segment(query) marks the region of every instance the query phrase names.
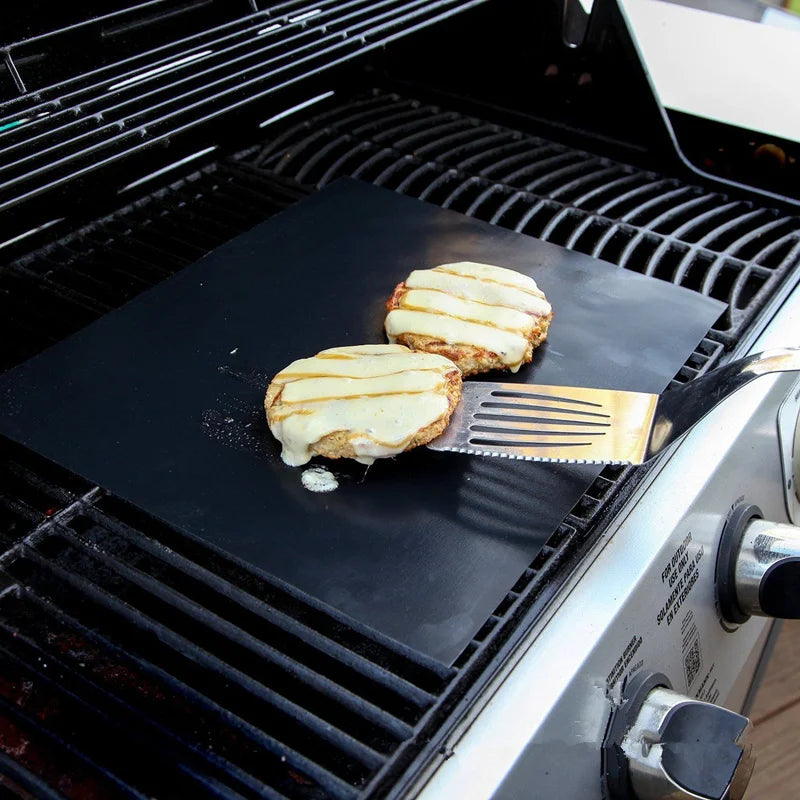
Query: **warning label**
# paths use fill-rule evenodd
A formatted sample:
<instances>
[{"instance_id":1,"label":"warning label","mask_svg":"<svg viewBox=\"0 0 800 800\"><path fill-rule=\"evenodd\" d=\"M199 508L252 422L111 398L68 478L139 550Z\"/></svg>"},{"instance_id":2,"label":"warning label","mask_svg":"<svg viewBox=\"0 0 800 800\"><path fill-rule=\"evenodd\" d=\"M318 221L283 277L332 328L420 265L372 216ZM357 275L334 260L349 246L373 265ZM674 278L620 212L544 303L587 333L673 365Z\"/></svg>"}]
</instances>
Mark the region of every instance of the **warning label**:
<instances>
[{"instance_id":1,"label":"warning label","mask_svg":"<svg viewBox=\"0 0 800 800\"><path fill-rule=\"evenodd\" d=\"M662 584L668 585L670 591L657 613L657 622L659 626L665 622L668 626L672 624L679 610L686 600L698 579L699 575L699 563L703 556L703 549L702 544L692 557L688 550L692 540L692 535L689 531L686 536L666 564L661 573Z\"/></svg>"},{"instance_id":2,"label":"warning label","mask_svg":"<svg viewBox=\"0 0 800 800\"><path fill-rule=\"evenodd\" d=\"M614 666L608 675L606 681L607 688L611 687L618 681L632 661L635 655L641 646L643 641L642 636L635 634L628 643L619 657Z\"/></svg>"}]
</instances>

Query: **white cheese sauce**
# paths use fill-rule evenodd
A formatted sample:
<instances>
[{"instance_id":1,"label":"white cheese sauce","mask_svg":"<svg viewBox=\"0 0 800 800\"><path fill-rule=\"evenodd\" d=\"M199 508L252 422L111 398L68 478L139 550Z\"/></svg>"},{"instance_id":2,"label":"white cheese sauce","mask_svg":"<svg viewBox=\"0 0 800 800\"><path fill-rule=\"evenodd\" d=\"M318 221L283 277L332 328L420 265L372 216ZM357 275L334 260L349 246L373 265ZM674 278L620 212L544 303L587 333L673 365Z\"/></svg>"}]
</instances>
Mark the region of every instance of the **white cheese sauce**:
<instances>
[{"instance_id":1,"label":"white cheese sauce","mask_svg":"<svg viewBox=\"0 0 800 800\"><path fill-rule=\"evenodd\" d=\"M301 475L301 484L308 490L313 492L322 493L331 492L338 488L338 481L335 475L324 467L316 466L304 470Z\"/></svg>"},{"instance_id":2,"label":"white cheese sauce","mask_svg":"<svg viewBox=\"0 0 800 800\"><path fill-rule=\"evenodd\" d=\"M366 345L325 350L314 357L295 361L277 375L271 384L281 386L279 397L267 409L269 428L282 445L282 460L293 467L310 461L313 446L326 436L340 432L347 434L345 442L353 448L357 461L369 465L376 458L396 455L405 449L417 433L445 415L449 406L447 374L457 368L450 360L434 354L414 353L400 345Z\"/></svg>"},{"instance_id":3,"label":"white cheese sauce","mask_svg":"<svg viewBox=\"0 0 800 800\"><path fill-rule=\"evenodd\" d=\"M470 345L495 353L511 371L517 371L527 352L529 336L539 322L538 318L548 316L552 309L533 279L514 270L472 262L460 262L438 266L432 269L413 271L405 282L407 291L399 298L399 307L389 312L385 322L386 335L392 343L403 334L423 335L453 345Z\"/></svg>"}]
</instances>

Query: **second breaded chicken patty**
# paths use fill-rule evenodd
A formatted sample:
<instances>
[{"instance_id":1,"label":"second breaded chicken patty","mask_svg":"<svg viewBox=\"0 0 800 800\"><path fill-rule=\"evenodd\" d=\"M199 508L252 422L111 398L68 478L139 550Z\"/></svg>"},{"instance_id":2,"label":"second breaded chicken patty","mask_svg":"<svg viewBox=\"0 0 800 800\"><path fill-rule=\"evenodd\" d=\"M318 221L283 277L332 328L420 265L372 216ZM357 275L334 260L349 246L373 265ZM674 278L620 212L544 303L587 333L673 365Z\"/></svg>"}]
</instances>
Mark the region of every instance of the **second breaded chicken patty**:
<instances>
[{"instance_id":1,"label":"second breaded chicken patty","mask_svg":"<svg viewBox=\"0 0 800 800\"><path fill-rule=\"evenodd\" d=\"M419 351L441 355L453 361L465 376L500 368L516 372L522 364L531 362L533 349L545 341L553 314L552 307L533 279L515 270L473 262L459 262L412 272L406 280L397 285L387 304L385 328L389 340Z\"/></svg>"},{"instance_id":2,"label":"second breaded chicken patty","mask_svg":"<svg viewBox=\"0 0 800 800\"><path fill-rule=\"evenodd\" d=\"M461 373L451 361L436 354L416 353L401 345L362 345L324 350L312 357L295 361L275 376L266 393L265 408L270 429L283 446L281 456L285 463L295 467L306 463L315 455L331 458L351 458L368 465L377 458L391 456L431 441L445 429L461 396Z\"/></svg>"}]
</instances>

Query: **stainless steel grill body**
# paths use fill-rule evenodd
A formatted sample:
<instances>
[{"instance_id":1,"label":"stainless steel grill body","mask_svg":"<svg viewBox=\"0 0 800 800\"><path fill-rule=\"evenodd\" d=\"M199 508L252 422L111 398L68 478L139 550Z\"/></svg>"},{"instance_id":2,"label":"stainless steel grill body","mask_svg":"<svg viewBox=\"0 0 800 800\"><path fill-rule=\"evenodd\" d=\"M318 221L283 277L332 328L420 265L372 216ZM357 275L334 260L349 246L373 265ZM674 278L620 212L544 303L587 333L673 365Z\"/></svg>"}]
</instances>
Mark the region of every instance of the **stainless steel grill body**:
<instances>
[{"instance_id":1,"label":"stainless steel grill body","mask_svg":"<svg viewBox=\"0 0 800 800\"><path fill-rule=\"evenodd\" d=\"M601 797L602 738L626 677L649 669L666 674L676 690L739 709L745 702L771 623L755 617L739 625L722 624L716 609L713 561L726 513L737 502L755 503L773 523L790 522L797 505L785 488L799 400L791 376L763 378L692 431L678 448L645 469L607 468L553 534L451 668L445 668L152 519L106 492L7 441L0 441L0 666L0 770L11 789L41 797L150 796L317 798ZM571 80L587 67L580 50L569 50L555 84L548 83L549 64L561 58L534 19L540 5L508 2L253 2L244 10L224 2L163 0L76 21L66 5L50 25L23 9L21 33L6 41L0 75L0 225L0 333L3 369L19 364L316 189L346 174L723 300L729 306L674 379L683 384L726 360L768 348L800 344L800 220L791 207L689 179L653 143L623 139L642 108L620 88L622 72L594 54L592 87L613 87L605 99ZM511 487L498 465L476 464L493 489L480 499L487 535L523 535L527 525L503 505ZM580 128L578 107L603 125L597 133Z\"/></svg>"}]
</instances>

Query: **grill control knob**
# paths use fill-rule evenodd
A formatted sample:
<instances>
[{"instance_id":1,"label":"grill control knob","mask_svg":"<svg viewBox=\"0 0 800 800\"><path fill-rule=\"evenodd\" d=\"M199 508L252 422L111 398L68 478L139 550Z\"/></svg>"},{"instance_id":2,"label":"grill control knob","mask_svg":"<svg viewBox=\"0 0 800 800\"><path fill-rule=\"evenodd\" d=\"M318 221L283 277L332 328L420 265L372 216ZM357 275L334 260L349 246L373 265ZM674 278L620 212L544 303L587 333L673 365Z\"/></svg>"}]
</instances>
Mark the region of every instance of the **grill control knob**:
<instances>
[{"instance_id":1,"label":"grill control knob","mask_svg":"<svg viewBox=\"0 0 800 800\"><path fill-rule=\"evenodd\" d=\"M725 620L735 623L743 623L752 615L795 619L800 618L800 528L790 525L770 522L763 519L757 506L742 505L735 508L728 520L722 534L717 566L717 590L720 613Z\"/></svg>"},{"instance_id":2,"label":"grill control knob","mask_svg":"<svg viewBox=\"0 0 800 800\"><path fill-rule=\"evenodd\" d=\"M631 681L625 692L625 700L613 717L604 749L607 795L615 800L741 800L747 787L754 765L749 738L752 727L748 718L715 705L691 699L669 689L664 675L652 674Z\"/></svg>"}]
</instances>

